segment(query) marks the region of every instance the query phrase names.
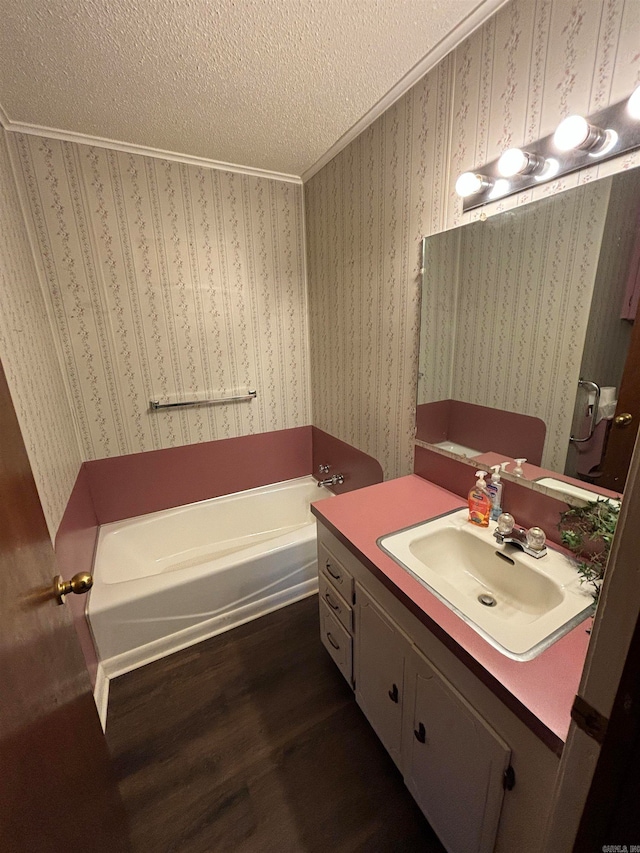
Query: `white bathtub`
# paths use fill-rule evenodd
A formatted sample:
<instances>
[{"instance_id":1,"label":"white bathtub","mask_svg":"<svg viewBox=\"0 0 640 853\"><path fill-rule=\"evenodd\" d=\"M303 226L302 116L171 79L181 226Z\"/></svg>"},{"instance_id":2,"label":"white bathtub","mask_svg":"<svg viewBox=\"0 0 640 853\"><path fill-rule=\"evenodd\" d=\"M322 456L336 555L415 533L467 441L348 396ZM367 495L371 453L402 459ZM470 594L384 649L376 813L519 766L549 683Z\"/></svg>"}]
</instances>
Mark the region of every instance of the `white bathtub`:
<instances>
[{"instance_id":1,"label":"white bathtub","mask_svg":"<svg viewBox=\"0 0 640 853\"><path fill-rule=\"evenodd\" d=\"M316 530L310 502L333 495L327 489L318 487L313 477L305 477L104 525L100 528L94 566L94 585L89 595L87 615L105 674L111 678L312 594L317 590Z\"/></svg>"}]
</instances>

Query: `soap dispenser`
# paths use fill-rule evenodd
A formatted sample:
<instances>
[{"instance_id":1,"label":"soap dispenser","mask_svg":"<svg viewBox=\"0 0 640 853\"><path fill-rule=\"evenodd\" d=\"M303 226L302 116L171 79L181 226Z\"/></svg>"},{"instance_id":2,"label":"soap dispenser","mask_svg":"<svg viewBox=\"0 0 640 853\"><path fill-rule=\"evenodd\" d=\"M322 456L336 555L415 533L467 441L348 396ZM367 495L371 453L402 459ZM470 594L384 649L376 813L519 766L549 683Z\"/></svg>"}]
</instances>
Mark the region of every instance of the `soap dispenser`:
<instances>
[{"instance_id":1,"label":"soap dispenser","mask_svg":"<svg viewBox=\"0 0 640 853\"><path fill-rule=\"evenodd\" d=\"M469 521L481 527L487 527L489 524L492 504L491 499L487 491L487 486L484 479L488 474L483 471L476 471L477 480L475 485L470 491L468 497Z\"/></svg>"},{"instance_id":2,"label":"soap dispenser","mask_svg":"<svg viewBox=\"0 0 640 853\"><path fill-rule=\"evenodd\" d=\"M513 471L513 474L518 477L524 476L522 465L528 460L525 458L515 458L516 466Z\"/></svg>"},{"instance_id":3,"label":"soap dispenser","mask_svg":"<svg viewBox=\"0 0 640 853\"><path fill-rule=\"evenodd\" d=\"M500 478L501 464L491 466L492 473L491 478L491 482L485 486L491 500L492 506L490 516L491 520L496 520L502 512L501 501L503 487Z\"/></svg>"}]
</instances>

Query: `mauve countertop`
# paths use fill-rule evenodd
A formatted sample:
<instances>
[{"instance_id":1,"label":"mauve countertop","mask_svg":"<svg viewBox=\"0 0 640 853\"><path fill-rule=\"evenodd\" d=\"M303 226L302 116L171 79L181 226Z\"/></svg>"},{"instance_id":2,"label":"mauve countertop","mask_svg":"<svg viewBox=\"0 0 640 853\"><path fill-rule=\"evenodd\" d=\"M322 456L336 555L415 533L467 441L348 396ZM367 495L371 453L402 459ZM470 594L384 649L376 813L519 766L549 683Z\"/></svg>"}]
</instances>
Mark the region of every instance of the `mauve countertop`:
<instances>
[{"instance_id":1,"label":"mauve countertop","mask_svg":"<svg viewBox=\"0 0 640 853\"><path fill-rule=\"evenodd\" d=\"M466 505L460 497L414 474L316 502L312 506L313 513L357 557L428 627L544 741L559 754L566 739L570 722L570 712L583 669L589 638L586 629L591 627L591 619L586 620L534 659L526 662L512 660L496 650L459 617L381 550L375 542L379 537Z\"/></svg>"}]
</instances>

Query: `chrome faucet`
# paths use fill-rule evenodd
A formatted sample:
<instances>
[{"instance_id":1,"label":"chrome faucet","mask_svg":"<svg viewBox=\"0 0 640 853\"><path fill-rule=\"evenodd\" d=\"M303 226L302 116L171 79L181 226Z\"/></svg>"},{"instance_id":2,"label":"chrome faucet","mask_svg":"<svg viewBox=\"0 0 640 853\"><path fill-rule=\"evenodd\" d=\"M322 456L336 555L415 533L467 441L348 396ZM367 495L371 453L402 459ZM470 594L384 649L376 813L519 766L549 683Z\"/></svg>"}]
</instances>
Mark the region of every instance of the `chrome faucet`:
<instances>
[{"instance_id":1,"label":"chrome faucet","mask_svg":"<svg viewBox=\"0 0 640 853\"><path fill-rule=\"evenodd\" d=\"M341 474L335 474L323 480L319 480L317 484L319 488L320 487L325 486L332 486L342 484L344 481L344 476Z\"/></svg>"},{"instance_id":2,"label":"chrome faucet","mask_svg":"<svg viewBox=\"0 0 640 853\"><path fill-rule=\"evenodd\" d=\"M515 519L511 514L504 512L497 518L497 526L494 532L494 537L499 544L513 544L520 548L525 553L537 559L544 557L547 551L545 544L546 537L544 532L541 528L534 526L528 530L515 524Z\"/></svg>"}]
</instances>

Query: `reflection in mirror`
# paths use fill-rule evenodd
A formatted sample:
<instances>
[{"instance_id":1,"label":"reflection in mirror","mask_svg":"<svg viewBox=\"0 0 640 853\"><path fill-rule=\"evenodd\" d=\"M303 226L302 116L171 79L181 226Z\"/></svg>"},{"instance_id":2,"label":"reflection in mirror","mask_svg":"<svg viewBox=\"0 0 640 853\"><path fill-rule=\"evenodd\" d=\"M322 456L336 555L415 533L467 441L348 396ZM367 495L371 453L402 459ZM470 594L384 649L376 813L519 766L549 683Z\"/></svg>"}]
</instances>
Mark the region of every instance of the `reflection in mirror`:
<instances>
[{"instance_id":1,"label":"reflection in mirror","mask_svg":"<svg viewBox=\"0 0 640 853\"><path fill-rule=\"evenodd\" d=\"M486 467L511 459L506 471L513 472L519 458L524 478L578 497L622 492L640 415L640 333L634 323L640 290L640 170L630 170L426 239L422 300L416 438L440 450L474 460L472 465Z\"/></svg>"}]
</instances>

